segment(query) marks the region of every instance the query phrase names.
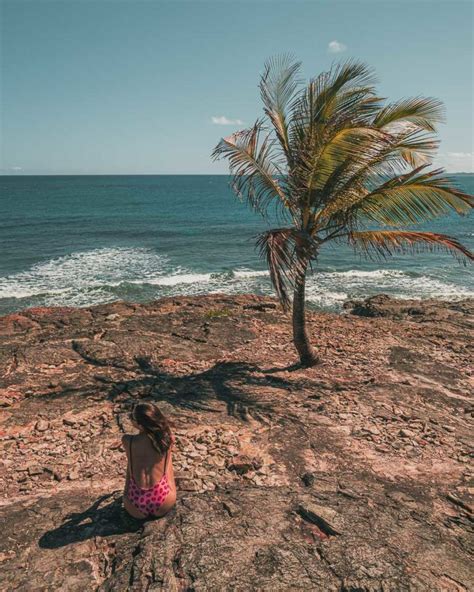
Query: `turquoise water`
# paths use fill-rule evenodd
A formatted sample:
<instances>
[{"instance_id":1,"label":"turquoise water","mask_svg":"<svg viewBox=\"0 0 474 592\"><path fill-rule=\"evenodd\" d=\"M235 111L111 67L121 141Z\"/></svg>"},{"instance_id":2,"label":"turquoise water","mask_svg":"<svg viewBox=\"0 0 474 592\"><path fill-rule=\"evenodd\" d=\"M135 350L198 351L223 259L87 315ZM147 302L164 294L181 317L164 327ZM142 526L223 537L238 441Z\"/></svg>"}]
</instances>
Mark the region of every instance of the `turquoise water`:
<instances>
[{"instance_id":1,"label":"turquoise water","mask_svg":"<svg viewBox=\"0 0 474 592\"><path fill-rule=\"evenodd\" d=\"M253 236L267 227L260 218L235 199L228 186L228 177L222 176L2 176L0 183L0 314L35 306L56 305L83 306L123 299L142 302L168 295L213 293L217 292L273 294L268 275L255 250ZM438 253L398 257L383 262L361 260L348 247L328 247L321 255L317 268L308 281L308 299L314 306L337 310L347 298L360 297L382 292L401 297L437 297L455 299L474 295L474 277L472 266L464 267L448 255ZM429 225L430 230L455 235L473 250L474 236L471 216L445 218ZM470 193L474 193L474 174L455 177L459 186Z\"/></svg>"}]
</instances>

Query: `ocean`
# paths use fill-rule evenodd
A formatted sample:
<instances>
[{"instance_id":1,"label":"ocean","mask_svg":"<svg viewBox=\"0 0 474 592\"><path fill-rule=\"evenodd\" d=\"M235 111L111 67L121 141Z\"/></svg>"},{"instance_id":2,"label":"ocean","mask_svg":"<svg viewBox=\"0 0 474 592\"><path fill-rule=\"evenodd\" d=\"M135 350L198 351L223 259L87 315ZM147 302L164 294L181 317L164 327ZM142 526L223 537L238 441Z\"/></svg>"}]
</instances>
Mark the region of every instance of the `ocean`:
<instances>
[{"instance_id":1,"label":"ocean","mask_svg":"<svg viewBox=\"0 0 474 592\"><path fill-rule=\"evenodd\" d=\"M260 217L235 199L229 187L229 178L225 176L0 176L0 315L34 306L84 306L120 300L143 302L167 296L218 293L244 293L273 294L265 264L254 248L254 237L268 226ZM308 302L313 307L339 311L345 300L383 293L402 298L440 298L452 300L474 296L474 276L472 265L463 266L447 254L438 253L398 256L382 261L368 261L357 256L348 246L328 246L323 250L307 285ZM472 217L451 216L431 223L425 228L455 236L473 250L474 244ZM460 188L474 194L474 174L453 177Z\"/></svg>"}]
</instances>

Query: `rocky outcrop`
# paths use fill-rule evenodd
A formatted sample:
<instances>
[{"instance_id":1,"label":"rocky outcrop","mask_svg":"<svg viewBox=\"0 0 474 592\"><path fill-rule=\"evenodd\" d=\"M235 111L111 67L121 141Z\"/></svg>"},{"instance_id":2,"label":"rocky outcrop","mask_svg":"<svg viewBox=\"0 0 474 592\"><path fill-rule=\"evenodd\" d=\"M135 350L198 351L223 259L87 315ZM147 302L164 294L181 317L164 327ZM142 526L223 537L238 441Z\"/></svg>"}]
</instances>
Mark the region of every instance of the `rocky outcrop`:
<instances>
[{"instance_id":1,"label":"rocky outcrop","mask_svg":"<svg viewBox=\"0 0 474 592\"><path fill-rule=\"evenodd\" d=\"M360 301L348 301L344 303L343 308L358 316L367 317L383 317L398 320L409 320L422 322L431 321L446 321L454 324L458 319L463 324L469 324L472 328L472 320L474 313L474 303L472 299L444 302L433 299L422 300L396 299L384 294L380 294Z\"/></svg>"},{"instance_id":2,"label":"rocky outcrop","mask_svg":"<svg viewBox=\"0 0 474 592\"><path fill-rule=\"evenodd\" d=\"M473 302L451 303L397 301L380 296L352 306L352 314L309 313L309 327L323 363L309 370L296 367L289 320L270 297L213 295L193 298L171 298L147 304L116 303L81 309L32 309L0 319L1 430L3 494L1 504L2 535L0 550L2 590L201 591L205 590L436 591L461 592L473 588L469 559L472 548L472 474L469 467L473 407L470 386ZM119 436L130 429L128 411L136 400L156 401L174 422L178 445L174 460L179 490L177 506L165 519L143 523L126 516L120 503L126 462Z\"/></svg>"}]
</instances>

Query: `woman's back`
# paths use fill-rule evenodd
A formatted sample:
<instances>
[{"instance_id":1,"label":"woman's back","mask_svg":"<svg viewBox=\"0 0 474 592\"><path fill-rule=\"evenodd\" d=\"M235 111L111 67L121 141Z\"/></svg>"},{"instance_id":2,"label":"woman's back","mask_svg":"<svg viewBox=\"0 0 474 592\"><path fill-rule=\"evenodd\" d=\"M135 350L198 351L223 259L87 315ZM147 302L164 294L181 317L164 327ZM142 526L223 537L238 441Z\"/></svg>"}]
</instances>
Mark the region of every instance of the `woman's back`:
<instances>
[{"instance_id":1,"label":"woman's back","mask_svg":"<svg viewBox=\"0 0 474 592\"><path fill-rule=\"evenodd\" d=\"M134 470L131 473L137 485L145 489L153 487L162 477L165 470L166 455L160 455L155 449L146 435L139 434L139 435L129 437L128 446L128 454L129 462Z\"/></svg>"},{"instance_id":2,"label":"woman's back","mask_svg":"<svg viewBox=\"0 0 474 592\"><path fill-rule=\"evenodd\" d=\"M139 434L134 436L128 435L122 438L127 455L128 462L124 498L124 507L134 518L142 518L162 516L172 508L176 500L176 490L172 460L172 446L173 438L168 424L162 414L153 404L138 404L132 413L132 422L140 430Z\"/></svg>"}]
</instances>

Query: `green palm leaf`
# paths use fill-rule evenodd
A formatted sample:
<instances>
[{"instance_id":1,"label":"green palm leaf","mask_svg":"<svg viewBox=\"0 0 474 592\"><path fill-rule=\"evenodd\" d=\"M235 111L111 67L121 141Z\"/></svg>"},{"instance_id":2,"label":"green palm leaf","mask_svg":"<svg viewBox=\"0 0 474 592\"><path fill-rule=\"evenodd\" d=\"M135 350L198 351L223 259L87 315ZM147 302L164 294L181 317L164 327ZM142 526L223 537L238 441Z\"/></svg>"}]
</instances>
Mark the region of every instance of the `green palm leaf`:
<instances>
[{"instance_id":1,"label":"green palm leaf","mask_svg":"<svg viewBox=\"0 0 474 592\"><path fill-rule=\"evenodd\" d=\"M465 261L464 257L473 261L474 255L456 239L447 235L427 232L403 231L393 231L385 230L383 231L374 231L352 232L347 235L350 242L356 250L358 250L368 257L383 257L390 256L396 253L415 253L423 251L427 251L443 250Z\"/></svg>"},{"instance_id":2,"label":"green palm leaf","mask_svg":"<svg viewBox=\"0 0 474 592\"><path fill-rule=\"evenodd\" d=\"M348 162L355 160L360 164L371 161L387 144L387 137L382 131L368 127L348 127L340 130L330 139L326 143L318 158L309 163L308 191L324 189L327 182L333 173Z\"/></svg>"},{"instance_id":3,"label":"green palm leaf","mask_svg":"<svg viewBox=\"0 0 474 592\"><path fill-rule=\"evenodd\" d=\"M323 145L327 132L335 127L341 127L346 120L354 121L354 114L367 114L368 109L375 109L374 102L376 102L373 84L374 80L373 72L364 64L354 61L348 61L334 67L329 71L322 74L310 81L298 100L293 101L289 135L292 152L298 154L302 150L318 151Z\"/></svg>"},{"instance_id":4,"label":"green palm leaf","mask_svg":"<svg viewBox=\"0 0 474 592\"><path fill-rule=\"evenodd\" d=\"M447 177L441 175L441 169L420 173L426 166L422 166L415 170L391 179L371 191L360 191L346 208L340 208L346 220L351 218L359 220L363 219L391 226L418 224L452 212L462 215L467 214L474 205L473 197L455 188Z\"/></svg>"},{"instance_id":5,"label":"green palm leaf","mask_svg":"<svg viewBox=\"0 0 474 592\"><path fill-rule=\"evenodd\" d=\"M269 60L265 63L264 73L261 78L260 85L261 98L264 104L264 111L273 125L277 137L288 161L292 160L291 148L290 148L288 132L287 110L291 105L295 98L299 84L298 74L301 66L301 62L295 62L290 55L282 55Z\"/></svg>"},{"instance_id":6,"label":"green palm leaf","mask_svg":"<svg viewBox=\"0 0 474 592\"><path fill-rule=\"evenodd\" d=\"M380 188L370 193L354 206L357 216L363 216L372 221L393 226L399 225L418 224L452 212L462 215L467 214L474 205L473 198L451 186L448 179L440 175L441 171L435 170L422 175L409 176L389 182Z\"/></svg>"},{"instance_id":7,"label":"green palm leaf","mask_svg":"<svg viewBox=\"0 0 474 592\"><path fill-rule=\"evenodd\" d=\"M257 121L252 128L237 132L227 138L223 138L213 151L212 157L216 160L223 157L228 158L231 175L233 174L232 187L240 199L245 199L257 211L265 216L270 204L289 207L289 199L279 178L280 172L274 158L273 146L274 144L269 133L265 131L261 121Z\"/></svg>"},{"instance_id":8,"label":"green palm leaf","mask_svg":"<svg viewBox=\"0 0 474 592\"><path fill-rule=\"evenodd\" d=\"M442 102L433 98L417 97L413 97L389 104L379 111L374 120L374 125L380 128L384 128L396 124L404 124L409 123L413 124L416 128L432 132L436 131L436 125L444 120L444 111Z\"/></svg>"}]
</instances>

